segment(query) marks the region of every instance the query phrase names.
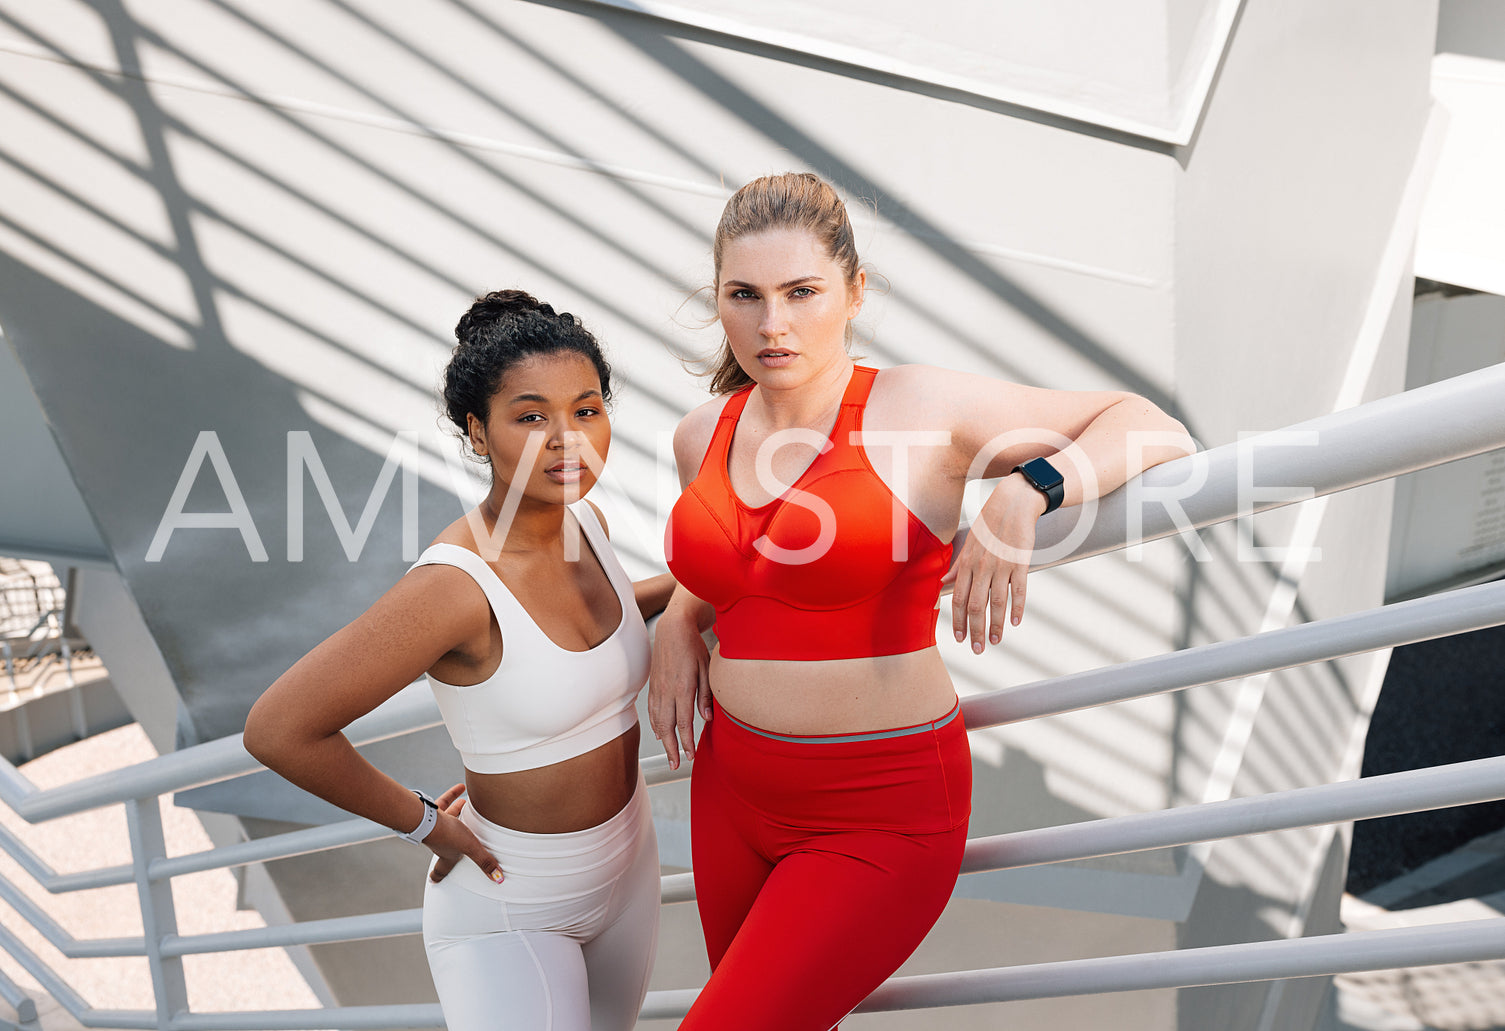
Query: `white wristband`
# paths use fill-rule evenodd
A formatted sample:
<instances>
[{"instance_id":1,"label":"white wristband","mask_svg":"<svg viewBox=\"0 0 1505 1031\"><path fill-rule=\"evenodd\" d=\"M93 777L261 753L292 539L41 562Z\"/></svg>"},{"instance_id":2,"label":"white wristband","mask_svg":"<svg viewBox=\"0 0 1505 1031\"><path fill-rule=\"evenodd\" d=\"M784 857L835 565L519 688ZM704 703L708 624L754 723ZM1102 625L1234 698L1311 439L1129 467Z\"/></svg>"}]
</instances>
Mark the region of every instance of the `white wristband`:
<instances>
[{"instance_id":1,"label":"white wristband","mask_svg":"<svg viewBox=\"0 0 1505 1031\"><path fill-rule=\"evenodd\" d=\"M397 832L398 836L415 843L421 844L434 828L437 822L438 811L436 802L416 789L414 793L424 804L423 816L418 826L411 832Z\"/></svg>"}]
</instances>

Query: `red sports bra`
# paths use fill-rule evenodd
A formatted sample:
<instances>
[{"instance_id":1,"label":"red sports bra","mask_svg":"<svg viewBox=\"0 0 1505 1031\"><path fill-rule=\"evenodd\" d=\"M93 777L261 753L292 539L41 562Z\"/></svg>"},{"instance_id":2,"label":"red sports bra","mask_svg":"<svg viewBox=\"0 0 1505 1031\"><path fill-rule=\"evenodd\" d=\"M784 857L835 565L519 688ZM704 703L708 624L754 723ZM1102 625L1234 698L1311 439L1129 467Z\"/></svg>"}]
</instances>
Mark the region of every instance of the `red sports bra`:
<instances>
[{"instance_id":1,"label":"red sports bra","mask_svg":"<svg viewBox=\"0 0 1505 1031\"><path fill-rule=\"evenodd\" d=\"M823 660L898 654L933 647L941 578L949 567L951 551L898 499L873 469L859 440L863 411L878 370L856 366L845 392L836 422L820 454L784 494L759 508L743 504L732 488L728 467L729 446L752 387L731 396L725 405L699 471L673 507L666 534L666 551L674 577L697 597L714 605L721 656L742 659Z\"/></svg>"}]
</instances>

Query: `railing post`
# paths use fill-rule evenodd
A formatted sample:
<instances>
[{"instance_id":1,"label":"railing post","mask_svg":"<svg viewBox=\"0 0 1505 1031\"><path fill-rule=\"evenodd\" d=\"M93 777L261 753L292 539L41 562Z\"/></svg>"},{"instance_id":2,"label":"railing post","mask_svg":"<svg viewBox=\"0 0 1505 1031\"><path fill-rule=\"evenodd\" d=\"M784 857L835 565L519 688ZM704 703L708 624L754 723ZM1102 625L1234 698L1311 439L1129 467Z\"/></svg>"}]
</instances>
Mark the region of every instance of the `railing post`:
<instances>
[{"instance_id":1,"label":"railing post","mask_svg":"<svg viewBox=\"0 0 1505 1031\"><path fill-rule=\"evenodd\" d=\"M17 695L18 704L12 709L16 739L17 761L23 763L34 758L33 743L31 734L28 707L20 703Z\"/></svg>"},{"instance_id":2,"label":"railing post","mask_svg":"<svg viewBox=\"0 0 1505 1031\"><path fill-rule=\"evenodd\" d=\"M23 1024L32 1022L37 1019L37 1010L35 1002L6 975L0 971L0 998L4 998L16 1011L18 1022Z\"/></svg>"},{"instance_id":3,"label":"railing post","mask_svg":"<svg viewBox=\"0 0 1505 1031\"><path fill-rule=\"evenodd\" d=\"M158 799L155 795L132 800L126 803L134 876L138 891L146 952L153 988L159 1030L165 1031L174 1017L188 1010L185 976L181 957L163 955L161 946L165 937L178 934L170 880L153 881L149 876L150 862L167 856Z\"/></svg>"}]
</instances>

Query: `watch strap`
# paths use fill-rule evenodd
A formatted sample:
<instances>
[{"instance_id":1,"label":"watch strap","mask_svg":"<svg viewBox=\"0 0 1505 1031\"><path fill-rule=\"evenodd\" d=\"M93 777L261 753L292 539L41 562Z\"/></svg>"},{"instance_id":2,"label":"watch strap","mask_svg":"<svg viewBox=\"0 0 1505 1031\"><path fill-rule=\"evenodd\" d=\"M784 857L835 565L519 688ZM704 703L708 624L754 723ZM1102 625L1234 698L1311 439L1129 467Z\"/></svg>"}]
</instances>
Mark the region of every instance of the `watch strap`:
<instances>
[{"instance_id":1,"label":"watch strap","mask_svg":"<svg viewBox=\"0 0 1505 1031\"><path fill-rule=\"evenodd\" d=\"M430 798L420 791L414 789L414 794L423 802L424 806L423 816L418 826L411 832L397 832L398 836L412 842L421 844L437 824L438 809L436 801Z\"/></svg>"},{"instance_id":2,"label":"watch strap","mask_svg":"<svg viewBox=\"0 0 1505 1031\"><path fill-rule=\"evenodd\" d=\"M1047 514L1060 507L1064 500L1064 479L1060 472L1044 458L1036 458L1015 467L1013 471L1019 473L1035 488L1046 496L1047 506L1043 514Z\"/></svg>"}]
</instances>

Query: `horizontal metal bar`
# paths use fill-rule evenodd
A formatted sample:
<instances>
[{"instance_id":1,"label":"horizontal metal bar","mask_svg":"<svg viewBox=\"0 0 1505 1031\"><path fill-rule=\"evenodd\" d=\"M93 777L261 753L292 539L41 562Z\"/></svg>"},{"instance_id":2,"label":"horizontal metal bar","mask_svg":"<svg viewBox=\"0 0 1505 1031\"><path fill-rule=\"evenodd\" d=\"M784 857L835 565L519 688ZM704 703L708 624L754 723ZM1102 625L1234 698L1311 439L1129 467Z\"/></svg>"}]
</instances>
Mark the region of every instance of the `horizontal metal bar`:
<instances>
[{"instance_id":1,"label":"horizontal metal bar","mask_svg":"<svg viewBox=\"0 0 1505 1031\"><path fill-rule=\"evenodd\" d=\"M125 1031L156 1031L159 1025L156 1013L152 1011L122 1010L106 1010L86 1008L74 1017L85 1027L116 1029L125 1029Z\"/></svg>"},{"instance_id":2,"label":"horizontal metal bar","mask_svg":"<svg viewBox=\"0 0 1505 1031\"><path fill-rule=\"evenodd\" d=\"M12 809L16 809L27 798L39 793L38 789L17 770L4 756L0 756L0 801L6 802Z\"/></svg>"},{"instance_id":3,"label":"horizontal metal bar","mask_svg":"<svg viewBox=\"0 0 1505 1031\"><path fill-rule=\"evenodd\" d=\"M1303 827L1395 815L1505 799L1505 756L1169 809L974 838L968 840L960 872L973 873L1073 861ZM692 872L663 876L661 894L663 904L691 901L695 896Z\"/></svg>"},{"instance_id":4,"label":"horizontal metal bar","mask_svg":"<svg viewBox=\"0 0 1505 1031\"><path fill-rule=\"evenodd\" d=\"M661 876L661 904L670 904L693 901L695 897L693 879L693 873L687 872Z\"/></svg>"},{"instance_id":5,"label":"horizontal metal bar","mask_svg":"<svg viewBox=\"0 0 1505 1031\"><path fill-rule=\"evenodd\" d=\"M264 838L175 857L158 858L148 865L149 880L156 881L180 875L208 870L282 859L376 840L394 835L390 829L368 820L357 819L269 836Z\"/></svg>"},{"instance_id":6,"label":"horizontal metal bar","mask_svg":"<svg viewBox=\"0 0 1505 1031\"><path fill-rule=\"evenodd\" d=\"M404 910L309 921L242 930L189 936L165 935L160 944L161 954L166 957L249 949L352 941L420 933L422 908Z\"/></svg>"},{"instance_id":7,"label":"horizontal metal bar","mask_svg":"<svg viewBox=\"0 0 1505 1031\"><path fill-rule=\"evenodd\" d=\"M1124 955L997 968L892 978L856 1008L856 1012L876 1012L1166 988L1179 988L1505 959L1505 917L1422 927L1380 930L1189 949L1172 952Z\"/></svg>"},{"instance_id":8,"label":"horizontal metal bar","mask_svg":"<svg viewBox=\"0 0 1505 1031\"><path fill-rule=\"evenodd\" d=\"M1437 926L1365 932L1194 949L892 978L856 1009L860 1013L1162 988L1172 988L1325 975L1349 972L1505 959L1505 917ZM437 1027L437 1006L384 1006L242 1013L184 1014L168 1025L177 1031L292 1031L298 1029ZM640 1015L644 1020L681 1017L693 1002L696 989L650 992ZM86 1026L135 1028L156 1026L132 1010L109 1014L85 1009L77 1015ZM0 927L0 940L31 971L36 959ZM72 991L52 976L59 988Z\"/></svg>"},{"instance_id":9,"label":"horizontal metal bar","mask_svg":"<svg viewBox=\"0 0 1505 1031\"><path fill-rule=\"evenodd\" d=\"M146 956L145 943L142 937L109 939L76 939L49 914L23 893L6 878L0 876L0 899L8 904L52 945L69 958L84 958Z\"/></svg>"},{"instance_id":10,"label":"horizontal metal bar","mask_svg":"<svg viewBox=\"0 0 1505 1031\"><path fill-rule=\"evenodd\" d=\"M962 872L1008 869L1126 853L1309 826L1375 818L1505 799L1505 756L1467 762L1150 812L975 838L967 843Z\"/></svg>"},{"instance_id":11,"label":"horizontal metal bar","mask_svg":"<svg viewBox=\"0 0 1505 1031\"><path fill-rule=\"evenodd\" d=\"M139 937L106 939L69 939L67 944L58 948L67 958L142 957L146 955L144 939Z\"/></svg>"},{"instance_id":12,"label":"horizontal metal bar","mask_svg":"<svg viewBox=\"0 0 1505 1031\"><path fill-rule=\"evenodd\" d=\"M651 1020L678 1019L684 1017L699 994L699 989L667 989L648 992L639 1014L639 1020Z\"/></svg>"},{"instance_id":13,"label":"horizontal metal bar","mask_svg":"<svg viewBox=\"0 0 1505 1031\"><path fill-rule=\"evenodd\" d=\"M134 879L132 867L125 865L61 874L54 873L50 878L39 880L40 885L51 893L57 894L132 883Z\"/></svg>"},{"instance_id":14,"label":"horizontal metal bar","mask_svg":"<svg viewBox=\"0 0 1505 1031\"><path fill-rule=\"evenodd\" d=\"M963 716L970 729L1043 717L1237 678L1450 635L1505 623L1505 580L1252 635L972 696L962 701Z\"/></svg>"},{"instance_id":15,"label":"horizontal metal bar","mask_svg":"<svg viewBox=\"0 0 1505 1031\"><path fill-rule=\"evenodd\" d=\"M138 764L41 791L0 756L0 799L30 822L36 823L112 804L184 790L262 769L261 765L245 751L239 733L161 756ZM438 725L443 722L427 686L419 683L405 689L376 710L353 722L345 731L347 737L359 746Z\"/></svg>"},{"instance_id":16,"label":"horizontal metal bar","mask_svg":"<svg viewBox=\"0 0 1505 1031\"><path fill-rule=\"evenodd\" d=\"M7 829L0 826L0 848L8 854L40 885L53 894L131 883L134 877L132 868L128 865L100 868L96 870L59 874L50 865Z\"/></svg>"},{"instance_id":17,"label":"horizontal metal bar","mask_svg":"<svg viewBox=\"0 0 1505 1031\"><path fill-rule=\"evenodd\" d=\"M1004 869L1081 859L1319 824L1370 818L1505 798L1505 756L1469 762L1155 812L978 838L968 842L962 872ZM164 940L162 953L169 956L296 944L308 944L415 933L421 928L421 910L388 913ZM694 899L693 874L679 873L661 878L662 900L666 905Z\"/></svg>"},{"instance_id":18,"label":"horizontal metal bar","mask_svg":"<svg viewBox=\"0 0 1505 1031\"><path fill-rule=\"evenodd\" d=\"M1466 632L1505 623L1505 584L1502 580L1227 641L1218 642L971 696L962 701L963 717L969 729L1019 722L1238 678ZM658 785L688 778L692 763L682 763L679 770L669 770L666 756L656 755L641 761L647 783Z\"/></svg>"},{"instance_id":19,"label":"horizontal metal bar","mask_svg":"<svg viewBox=\"0 0 1505 1031\"><path fill-rule=\"evenodd\" d=\"M24 842L7 828L0 824L0 849L10 856L26 872L39 882L56 876L56 871Z\"/></svg>"},{"instance_id":20,"label":"horizontal metal bar","mask_svg":"<svg viewBox=\"0 0 1505 1031\"><path fill-rule=\"evenodd\" d=\"M666 755L659 754L640 759L640 766L643 772L646 783L650 785L655 785L674 782L689 778L691 768L689 763L682 763L678 770L670 769Z\"/></svg>"},{"instance_id":21,"label":"horizontal metal bar","mask_svg":"<svg viewBox=\"0 0 1505 1031\"><path fill-rule=\"evenodd\" d=\"M1350 933L1220 946L890 978L853 1011L885 1012L1162 988L1178 988L1505 959L1505 917L1443 925ZM698 993L694 988L649 992L639 1019L676 1019L684 1016Z\"/></svg>"},{"instance_id":22,"label":"horizontal metal bar","mask_svg":"<svg viewBox=\"0 0 1505 1031\"><path fill-rule=\"evenodd\" d=\"M1189 527L1201 527L1294 503L1296 499L1241 497L1240 482L1261 488L1288 487L1323 496L1500 448L1505 444L1505 362L1266 433L1256 435L1152 468L1123 488L1099 500L1090 527L1079 544L1036 568L1070 562L1182 531L1170 508L1149 498L1171 496ZM1084 508L1058 509L1038 521L1035 545L1037 552L1050 550L1073 534ZM1195 486L1190 492L1177 490L1182 483Z\"/></svg>"},{"instance_id":23,"label":"horizontal metal bar","mask_svg":"<svg viewBox=\"0 0 1505 1031\"><path fill-rule=\"evenodd\" d=\"M183 1013L173 1018L166 1031L311 1031L324 1028L340 1031L344 1028L441 1028L445 1021L437 1002L412 1002L411 1004L375 1005L333 1005L323 1010L258 1010L245 1013Z\"/></svg>"},{"instance_id":24,"label":"horizontal metal bar","mask_svg":"<svg viewBox=\"0 0 1505 1031\"><path fill-rule=\"evenodd\" d=\"M69 984L60 977L0 922L0 945L31 977L75 1019L83 1021L83 1014L89 1011L88 1005ZM110 1026L129 1027L155 1027L155 1014L151 1014L151 1023L135 1025L126 1023Z\"/></svg>"},{"instance_id":25,"label":"horizontal metal bar","mask_svg":"<svg viewBox=\"0 0 1505 1031\"><path fill-rule=\"evenodd\" d=\"M185 1013L174 1018L167 1026L167 1031L283 1031L361 1029L443 1028L445 1024L439 1004L398 1004L297 1010L238 1012Z\"/></svg>"}]
</instances>

